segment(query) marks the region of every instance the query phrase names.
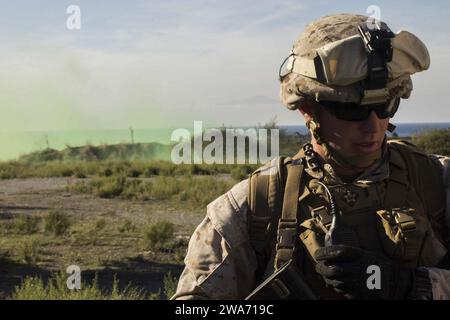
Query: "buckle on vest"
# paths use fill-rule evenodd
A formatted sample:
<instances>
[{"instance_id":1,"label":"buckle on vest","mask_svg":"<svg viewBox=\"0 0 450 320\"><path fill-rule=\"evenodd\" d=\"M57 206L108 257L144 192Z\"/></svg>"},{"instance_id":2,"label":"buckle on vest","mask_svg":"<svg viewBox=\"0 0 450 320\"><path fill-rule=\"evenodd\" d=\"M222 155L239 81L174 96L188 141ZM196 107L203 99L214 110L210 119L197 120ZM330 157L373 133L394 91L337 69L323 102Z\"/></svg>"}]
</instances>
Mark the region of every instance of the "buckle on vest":
<instances>
[{"instance_id":1,"label":"buckle on vest","mask_svg":"<svg viewBox=\"0 0 450 320\"><path fill-rule=\"evenodd\" d=\"M315 221L324 232L325 233L327 233L332 221L332 217L328 212L326 206L320 206L320 207L313 209L311 214Z\"/></svg>"},{"instance_id":2,"label":"buckle on vest","mask_svg":"<svg viewBox=\"0 0 450 320\"><path fill-rule=\"evenodd\" d=\"M298 232L297 227L297 219L279 219L279 225L277 235L277 240L276 251L280 248L285 248L294 249L297 236Z\"/></svg>"},{"instance_id":3,"label":"buckle on vest","mask_svg":"<svg viewBox=\"0 0 450 320\"><path fill-rule=\"evenodd\" d=\"M416 230L417 229L415 220L412 216L412 215L404 213L405 212L395 211L393 209L393 213L395 221L401 233L407 238L412 235ZM413 213L414 211L415 210L411 209L407 211L409 212L407 213Z\"/></svg>"}]
</instances>

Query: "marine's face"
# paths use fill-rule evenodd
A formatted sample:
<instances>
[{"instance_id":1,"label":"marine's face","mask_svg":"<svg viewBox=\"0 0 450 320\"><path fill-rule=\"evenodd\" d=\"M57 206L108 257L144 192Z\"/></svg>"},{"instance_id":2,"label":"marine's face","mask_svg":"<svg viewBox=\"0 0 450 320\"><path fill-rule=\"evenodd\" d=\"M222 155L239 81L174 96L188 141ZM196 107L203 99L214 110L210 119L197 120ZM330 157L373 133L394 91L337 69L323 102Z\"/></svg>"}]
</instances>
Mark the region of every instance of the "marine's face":
<instances>
[{"instance_id":1,"label":"marine's face","mask_svg":"<svg viewBox=\"0 0 450 320\"><path fill-rule=\"evenodd\" d=\"M342 155L347 157L371 154L381 148L383 143L384 138L389 122L389 118L383 119L378 118L375 112L371 112L369 118L363 121L347 121L338 119L333 115L326 111L324 107L320 107L318 116L320 121L321 133L326 142Z\"/></svg>"}]
</instances>

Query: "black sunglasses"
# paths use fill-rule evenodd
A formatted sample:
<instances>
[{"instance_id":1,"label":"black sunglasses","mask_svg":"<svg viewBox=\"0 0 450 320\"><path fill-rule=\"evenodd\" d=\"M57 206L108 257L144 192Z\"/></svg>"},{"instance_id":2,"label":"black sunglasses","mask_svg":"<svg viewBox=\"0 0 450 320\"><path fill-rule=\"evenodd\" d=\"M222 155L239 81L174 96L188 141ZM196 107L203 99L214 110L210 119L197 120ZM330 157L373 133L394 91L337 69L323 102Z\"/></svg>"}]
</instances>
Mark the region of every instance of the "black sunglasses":
<instances>
[{"instance_id":1,"label":"black sunglasses","mask_svg":"<svg viewBox=\"0 0 450 320\"><path fill-rule=\"evenodd\" d=\"M385 103L365 105L361 105L353 103L344 103L332 101L323 101L315 102L324 107L328 112L332 114L337 118L341 120L352 121L364 121L368 119L372 111L373 111L377 114L378 118L383 119L393 117L397 111L400 103L400 98L396 98L388 101Z\"/></svg>"}]
</instances>

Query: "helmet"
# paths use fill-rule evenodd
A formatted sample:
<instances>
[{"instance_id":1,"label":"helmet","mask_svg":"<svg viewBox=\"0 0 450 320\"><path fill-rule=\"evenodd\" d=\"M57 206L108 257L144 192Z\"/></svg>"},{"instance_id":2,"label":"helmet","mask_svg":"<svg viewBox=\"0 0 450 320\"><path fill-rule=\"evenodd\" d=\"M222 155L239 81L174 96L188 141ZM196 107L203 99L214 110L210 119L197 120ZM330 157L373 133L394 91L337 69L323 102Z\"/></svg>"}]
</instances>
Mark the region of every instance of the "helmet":
<instances>
[{"instance_id":1,"label":"helmet","mask_svg":"<svg viewBox=\"0 0 450 320\"><path fill-rule=\"evenodd\" d=\"M385 102L398 98L409 98L412 88L411 74L428 69L430 60L426 46L414 35L406 31L401 31L395 34L383 23L362 15L352 14L337 14L323 17L307 25L304 31L295 42L289 56L283 63L282 67L286 65L287 73L280 76L281 85L280 96L284 105L291 110L297 109L305 99L312 98L317 101L328 101L345 102L359 104L372 104Z\"/></svg>"}]
</instances>

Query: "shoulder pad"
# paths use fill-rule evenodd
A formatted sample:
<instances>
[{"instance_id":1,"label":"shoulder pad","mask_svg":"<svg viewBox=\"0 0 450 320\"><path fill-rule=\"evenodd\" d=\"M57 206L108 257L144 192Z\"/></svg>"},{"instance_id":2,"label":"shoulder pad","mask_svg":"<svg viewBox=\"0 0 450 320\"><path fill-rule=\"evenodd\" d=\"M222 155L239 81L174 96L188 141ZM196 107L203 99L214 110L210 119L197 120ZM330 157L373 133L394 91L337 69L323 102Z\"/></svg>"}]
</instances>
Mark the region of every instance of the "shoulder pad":
<instances>
[{"instance_id":1,"label":"shoulder pad","mask_svg":"<svg viewBox=\"0 0 450 320\"><path fill-rule=\"evenodd\" d=\"M409 141L408 140L400 139L391 139L393 140L388 140L387 142L390 147L399 148L405 151L408 151L418 155L423 155L421 156L429 157L428 156L425 152L415 145Z\"/></svg>"},{"instance_id":2,"label":"shoulder pad","mask_svg":"<svg viewBox=\"0 0 450 320\"><path fill-rule=\"evenodd\" d=\"M262 173L271 175L274 174L278 174L280 171L280 166L285 165L291 161L292 161L292 159L288 157L289 158L282 157L278 157L272 159L254 171L252 174L253 175Z\"/></svg>"}]
</instances>

